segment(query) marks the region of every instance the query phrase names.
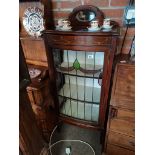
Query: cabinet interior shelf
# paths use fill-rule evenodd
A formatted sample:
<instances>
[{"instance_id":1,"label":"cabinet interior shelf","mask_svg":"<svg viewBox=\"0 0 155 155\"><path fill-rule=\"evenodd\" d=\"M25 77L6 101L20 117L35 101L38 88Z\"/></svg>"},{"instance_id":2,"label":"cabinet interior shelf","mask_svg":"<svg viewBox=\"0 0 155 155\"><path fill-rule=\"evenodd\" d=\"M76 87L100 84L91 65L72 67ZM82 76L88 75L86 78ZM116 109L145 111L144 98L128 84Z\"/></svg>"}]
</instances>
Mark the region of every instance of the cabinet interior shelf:
<instances>
[{"instance_id":1,"label":"cabinet interior shelf","mask_svg":"<svg viewBox=\"0 0 155 155\"><path fill-rule=\"evenodd\" d=\"M100 102L100 98L101 88L94 87L83 85L70 84L66 83L60 90L58 93L58 95L62 96L76 100L79 100L85 102L98 103Z\"/></svg>"},{"instance_id":2,"label":"cabinet interior shelf","mask_svg":"<svg viewBox=\"0 0 155 155\"><path fill-rule=\"evenodd\" d=\"M68 97L62 95L58 95L61 99L62 97L62 105L65 101L66 102L67 99L79 102L84 102L88 104L95 104L99 105L99 102L93 102L85 101L78 99L76 99Z\"/></svg>"}]
</instances>

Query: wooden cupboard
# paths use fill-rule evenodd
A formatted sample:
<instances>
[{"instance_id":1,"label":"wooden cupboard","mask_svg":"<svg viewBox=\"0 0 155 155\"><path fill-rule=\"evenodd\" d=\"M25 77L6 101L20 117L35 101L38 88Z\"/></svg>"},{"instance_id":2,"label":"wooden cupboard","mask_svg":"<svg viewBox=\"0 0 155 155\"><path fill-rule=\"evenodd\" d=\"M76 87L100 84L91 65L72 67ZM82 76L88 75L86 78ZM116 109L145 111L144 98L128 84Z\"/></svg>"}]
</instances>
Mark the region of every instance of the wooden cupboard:
<instances>
[{"instance_id":1,"label":"wooden cupboard","mask_svg":"<svg viewBox=\"0 0 155 155\"><path fill-rule=\"evenodd\" d=\"M29 99L31 104L32 109L35 115L35 118L38 126L42 132L42 134L46 141L49 141L50 135L55 125L56 120L55 113L53 110L54 108L53 102L52 98L50 94L49 81L48 71L47 67L40 66L28 65L28 68L32 70L35 68L36 70L36 68L41 70L41 74L35 78L32 78L31 80L31 84L28 85L26 89L28 94Z\"/></svg>"},{"instance_id":2,"label":"wooden cupboard","mask_svg":"<svg viewBox=\"0 0 155 155\"><path fill-rule=\"evenodd\" d=\"M135 68L134 63L129 62L127 63L118 63L116 66L113 82L111 99L110 102L110 106L108 120L106 136L105 148L105 152L109 155L134 155L135 145Z\"/></svg>"},{"instance_id":3,"label":"wooden cupboard","mask_svg":"<svg viewBox=\"0 0 155 155\"><path fill-rule=\"evenodd\" d=\"M41 151L45 144L45 142L42 136L41 132L42 131L38 129L35 119L35 116L32 110L28 96L26 91L26 87L30 84L30 79L27 68L24 56L21 45L20 43L19 58L19 99L19 141L20 153L23 155L39 155Z\"/></svg>"}]
</instances>

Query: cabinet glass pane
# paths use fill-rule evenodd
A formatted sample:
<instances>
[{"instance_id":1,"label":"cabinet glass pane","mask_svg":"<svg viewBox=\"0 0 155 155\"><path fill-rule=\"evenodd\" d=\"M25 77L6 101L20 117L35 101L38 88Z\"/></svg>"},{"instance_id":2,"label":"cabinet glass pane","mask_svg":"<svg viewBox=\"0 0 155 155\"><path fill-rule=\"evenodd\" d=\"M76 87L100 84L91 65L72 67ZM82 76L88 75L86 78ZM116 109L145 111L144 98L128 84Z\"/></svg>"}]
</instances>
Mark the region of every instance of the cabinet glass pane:
<instances>
[{"instance_id":1,"label":"cabinet glass pane","mask_svg":"<svg viewBox=\"0 0 155 155\"><path fill-rule=\"evenodd\" d=\"M59 102L60 113L65 115L79 119L96 122L98 122L99 114L100 101L101 87L103 73L104 57L104 52L93 52L77 51L65 50L61 51L57 49L53 50L55 69L56 67L57 79L57 87Z\"/></svg>"}]
</instances>

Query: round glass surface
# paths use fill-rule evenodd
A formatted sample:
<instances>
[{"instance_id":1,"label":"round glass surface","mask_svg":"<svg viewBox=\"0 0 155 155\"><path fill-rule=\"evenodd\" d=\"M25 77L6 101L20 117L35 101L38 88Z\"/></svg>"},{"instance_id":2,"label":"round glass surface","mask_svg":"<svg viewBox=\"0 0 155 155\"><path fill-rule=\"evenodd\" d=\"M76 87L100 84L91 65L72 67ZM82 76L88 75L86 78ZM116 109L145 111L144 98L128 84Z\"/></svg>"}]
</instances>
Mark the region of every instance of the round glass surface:
<instances>
[{"instance_id":1,"label":"round glass surface","mask_svg":"<svg viewBox=\"0 0 155 155\"><path fill-rule=\"evenodd\" d=\"M88 22L92 20L96 17L96 14L94 12L87 10L81 10L83 11L79 11L76 16L76 19L79 21L84 22Z\"/></svg>"}]
</instances>

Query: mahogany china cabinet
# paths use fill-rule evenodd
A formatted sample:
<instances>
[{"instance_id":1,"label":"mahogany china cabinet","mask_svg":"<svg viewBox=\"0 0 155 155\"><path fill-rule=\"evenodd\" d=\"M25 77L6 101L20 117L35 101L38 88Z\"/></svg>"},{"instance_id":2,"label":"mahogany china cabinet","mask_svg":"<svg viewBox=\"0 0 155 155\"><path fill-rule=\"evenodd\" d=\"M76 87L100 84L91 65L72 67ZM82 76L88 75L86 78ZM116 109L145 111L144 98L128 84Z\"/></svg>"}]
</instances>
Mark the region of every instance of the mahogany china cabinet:
<instances>
[{"instance_id":1,"label":"mahogany china cabinet","mask_svg":"<svg viewBox=\"0 0 155 155\"><path fill-rule=\"evenodd\" d=\"M112 68L114 56L117 46L117 39L119 35L119 26L115 22L111 22L113 26L112 30L108 31L102 29L98 31L88 31L87 28L92 20L98 20L101 27L103 23L104 18L104 14L97 8L93 6L84 6L86 5L75 8L69 17L71 23L72 29L68 31L60 30L45 30L43 33L45 44L48 63L49 72L50 80L50 91L54 101L56 111L60 120L64 122L82 127L92 128L101 131L101 139L103 143L103 135L105 128L105 120L107 109L109 90ZM87 18L84 20L79 18L79 12L83 12Z\"/></svg>"}]
</instances>

